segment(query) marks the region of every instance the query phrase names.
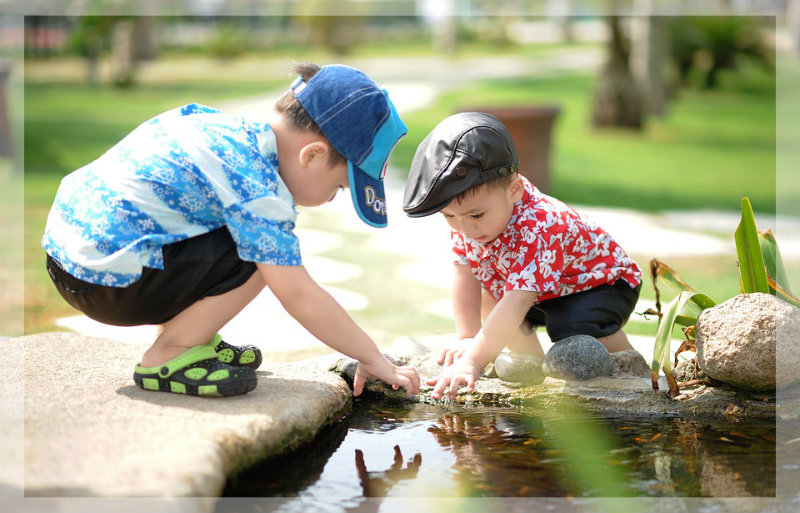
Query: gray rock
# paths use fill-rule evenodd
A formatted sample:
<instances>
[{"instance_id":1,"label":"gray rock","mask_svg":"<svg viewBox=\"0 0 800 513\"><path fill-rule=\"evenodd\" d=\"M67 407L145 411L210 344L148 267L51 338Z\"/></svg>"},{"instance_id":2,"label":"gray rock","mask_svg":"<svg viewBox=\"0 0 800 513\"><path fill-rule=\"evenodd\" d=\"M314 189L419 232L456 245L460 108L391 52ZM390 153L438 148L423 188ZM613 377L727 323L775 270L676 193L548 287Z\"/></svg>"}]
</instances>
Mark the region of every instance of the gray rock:
<instances>
[{"instance_id":1,"label":"gray rock","mask_svg":"<svg viewBox=\"0 0 800 513\"><path fill-rule=\"evenodd\" d=\"M543 359L534 355L509 352L503 352L494 360L494 369L498 378L504 381L522 383L540 383L544 380L545 376L542 370Z\"/></svg>"},{"instance_id":2,"label":"gray rock","mask_svg":"<svg viewBox=\"0 0 800 513\"><path fill-rule=\"evenodd\" d=\"M610 376L614 370L611 356L606 348L596 338L585 335L575 335L555 342L545 356L543 366L545 374L556 378L576 380L585 380L601 376Z\"/></svg>"},{"instance_id":3,"label":"gray rock","mask_svg":"<svg viewBox=\"0 0 800 513\"><path fill-rule=\"evenodd\" d=\"M429 348L412 337L403 337L396 339L388 351L388 353L405 365L415 359L426 355L431 352Z\"/></svg>"},{"instance_id":4,"label":"gray rock","mask_svg":"<svg viewBox=\"0 0 800 513\"><path fill-rule=\"evenodd\" d=\"M341 357L330 370L344 377L345 375L351 382L355 375L358 365L358 361L352 358L346 357ZM402 361L387 353L383 353L388 360L395 365L406 365ZM369 378L367 382L374 381L381 381L376 378Z\"/></svg>"},{"instance_id":5,"label":"gray rock","mask_svg":"<svg viewBox=\"0 0 800 513\"><path fill-rule=\"evenodd\" d=\"M699 367L696 358L691 358L693 359L680 361L673 371L674 376L677 382L686 382L694 380L701 380L707 378L703 371Z\"/></svg>"},{"instance_id":6,"label":"gray rock","mask_svg":"<svg viewBox=\"0 0 800 513\"><path fill-rule=\"evenodd\" d=\"M800 352L795 348L800 335L800 310L769 294L755 293L739 295L712 308L704 310L699 317L696 326L696 336L697 360L700 368L709 377L741 389L756 391L764 391L786 387L800 380Z\"/></svg>"},{"instance_id":7,"label":"gray rock","mask_svg":"<svg viewBox=\"0 0 800 513\"><path fill-rule=\"evenodd\" d=\"M395 399L406 399L403 389L394 390L391 386L379 379L374 377L369 377L366 381L364 388L366 392L371 392L380 394ZM349 384L352 384L358 365L358 361L348 357L343 357L337 361L335 365L331 368L331 371L345 378ZM389 354L384 353L384 356L392 363L399 366L408 364L402 361Z\"/></svg>"},{"instance_id":8,"label":"gray rock","mask_svg":"<svg viewBox=\"0 0 800 513\"><path fill-rule=\"evenodd\" d=\"M613 367L612 375L616 376L621 375L630 375L647 378L651 376L650 367L644 357L636 349L629 349L627 350L610 353Z\"/></svg>"},{"instance_id":9,"label":"gray rock","mask_svg":"<svg viewBox=\"0 0 800 513\"><path fill-rule=\"evenodd\" d=\"M342 378L309 363L263 364L257 371L258 387L246 395L224 398L201 398L145 391L136 387L131 378L134 366L147 346L64 333L45 333L2 342L5 347L24 347L30 358L8 360L14 352L0 351L0 361L5 369L18 367L24 361L24 486L26 495L146 497L219 497L225 484L226 477L263 458L278 455L312 439L322 427L339 418L351 406L351 393Z\"/></svg>"}]
</instances>

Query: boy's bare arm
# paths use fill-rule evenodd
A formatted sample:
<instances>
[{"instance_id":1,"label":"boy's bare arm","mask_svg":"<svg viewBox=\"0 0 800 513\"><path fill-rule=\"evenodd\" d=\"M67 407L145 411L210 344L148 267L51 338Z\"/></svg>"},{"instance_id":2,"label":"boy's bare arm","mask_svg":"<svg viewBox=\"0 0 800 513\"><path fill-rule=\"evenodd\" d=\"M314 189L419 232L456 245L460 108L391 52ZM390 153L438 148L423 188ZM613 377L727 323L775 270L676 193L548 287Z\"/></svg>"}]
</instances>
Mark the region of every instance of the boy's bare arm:
<instances>
[{"instance_id":1,"label":"boy's bare arm","mask_svg":"<svg viewBox=\"0 0 800 513\"><path fill-rule=\"evenodd\" d=\"M314 281L303 266L284 266L257 264L261 277L289 314L299 322L313 335L330 347L359 361L359 367L354 383L354 394L359 395L367 377L374 376L390 384L395 388L403 387L409 397L419 391L419 378L414 368L394 366L381 354L374 342L353 320L335 299Z\"/></svg>"},{"instance_id":2,"label":"boy's bare arm","mask_svg":"<svg viewBox=\"0 0 800 513\"><path fill-rule=\"evenodd\" d=\"M471 392L474 388L474 383L485 366L497 356L502 349L515 334L526 314L538 297L539 292L523 291L507 291L492 311L483 327L474 338L462 357L451 366L444 369L440 376L426 382L430 385L435 385L432 395L435 399L441 398L445 389L449 387L449 397L454 400L458 387L465 385Z\"/></svg>"},{"instance_id":3,"label":"boy's bare arm","mask_svg":"<svg viewBox=\"0 0 800 513\"><path fill-rule=\"evenodd\" d=\"M457 335L459 340L467 338L473 338L481 328L481 320L480 316L481 306L481 292L480 285L468 265L455 264L452 293L452 301Z\"/></svg>"},{"instance_id":4,"label":"boy's bare arm","mask_svg":"<svg viewBox=\"0 0 800 513\"><path fill-rule=\"evenodd\" d=\"M452 303L458 343L443 349L437 363L449 366L462 355L466 348L467 343L478 333L481 327L480 311L481 307L481 291L480 284L473 274L469 266L461 264L455 264L454 269L452 293Z\"/></svg>"}]
</instances>

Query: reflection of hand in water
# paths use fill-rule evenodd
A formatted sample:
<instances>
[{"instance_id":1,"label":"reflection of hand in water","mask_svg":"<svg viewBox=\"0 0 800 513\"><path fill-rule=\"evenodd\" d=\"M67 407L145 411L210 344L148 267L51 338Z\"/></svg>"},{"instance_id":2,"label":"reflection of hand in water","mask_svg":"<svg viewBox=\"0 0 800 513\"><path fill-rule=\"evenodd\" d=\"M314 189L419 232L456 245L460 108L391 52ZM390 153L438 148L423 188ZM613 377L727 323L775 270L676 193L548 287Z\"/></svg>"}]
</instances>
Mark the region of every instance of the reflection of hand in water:
<instances>
[{"instance_id":1,"label":"reflection of hand in water","mask_svg":"<svg viewBox=\"0 0 800 513\"><path fill-rule=\"evenodd\" d=\"M363 492L364 497L385 497L393 485L402 480L413 479L418 473L422 460L420 453L416 453L412 461L408 462L407 467L403 469L403 458L399 446L394 446L394 461L391 467L385 471L367 471L364 459L363 452L359 449L355 449L355 462Z\"/></svg>"},{"instance_id":2,"label":"reflection of hand in water","mask_svg":"<svg viewBox=\"0 0 800 513\"><path fill-rule=\"evenodd\" d=\"M504 438L505 432L497 429L494 419L491 419L488 426L481 423L475 424L465 417L458 415L446 415L438 420L438 425L428 429L442 447L450 448L458 459L460 465L472 468L477 471L484 463L484 457L481 453L491 452L493 447L498 448L504 445Z\"/></svg>"}]
</instances>

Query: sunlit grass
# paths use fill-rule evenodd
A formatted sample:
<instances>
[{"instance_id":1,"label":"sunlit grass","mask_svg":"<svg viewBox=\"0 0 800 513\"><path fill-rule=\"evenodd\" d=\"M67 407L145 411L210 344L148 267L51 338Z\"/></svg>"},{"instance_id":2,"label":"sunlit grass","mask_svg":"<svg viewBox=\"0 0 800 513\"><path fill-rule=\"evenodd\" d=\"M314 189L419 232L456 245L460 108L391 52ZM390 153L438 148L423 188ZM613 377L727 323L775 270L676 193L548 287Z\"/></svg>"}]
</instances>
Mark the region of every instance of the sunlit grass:
<instances>
[{"instance_id":1,"label":"sunlit grass","mask_svg":"<svg viewBox=\"0 0 800 513\"><path fill-rule=\"evenodd\" d=\"M681 90L664 118L651 118L642 133L625 130L594 130L589 122L594 77L580 74L564 77L488 81L443 95L434 106L408 115L409 135L397 147L394 164L401 169L407 169L419 142L442 119L464 108L512 106L558 105L562 111L555 124L551 152L552 187L548 192L568 203L625 207L649 211L712 208L736 212L741 196L748 195L759 212L775 212L775 77L759 70L750 70L742 76L726 76L722 91L709 91L694 89Z\"/></svg>"}]
</instances>

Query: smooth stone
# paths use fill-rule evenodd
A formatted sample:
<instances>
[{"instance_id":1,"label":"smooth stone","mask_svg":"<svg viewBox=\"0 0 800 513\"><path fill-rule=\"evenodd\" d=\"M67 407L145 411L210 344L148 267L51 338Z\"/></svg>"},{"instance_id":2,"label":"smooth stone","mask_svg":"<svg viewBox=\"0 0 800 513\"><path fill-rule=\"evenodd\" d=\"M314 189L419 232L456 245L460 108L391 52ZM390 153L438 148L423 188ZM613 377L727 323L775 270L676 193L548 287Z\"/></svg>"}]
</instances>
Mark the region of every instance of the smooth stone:
<instances>
[{"instance_id":1,"label":"smooth stone","mask_svg":"<svg viewBox=\"0 0 800 513\"><path fill-rule=\"evenodd\" d=\"M543 365L543 369L546 375L556 378L577 380L581 381L603 376L610 376L613 372L613 362L610 353L596 338L585 335L575 335L561 340L554 343L545 356Z\"/></svg>"},{"instance_id":2,"label":"smooth stone","mask_svg":"<svg viewBox=\"0 0 800 513\"><path fill-rule=\"evenodd\" d=\"M498 378L504 381L519 383L540 383L544 380L545 376L542 370L543 359L534 355L510 352L503 352L494 360L494 369Z\"/></svg>"}]
</instances>

